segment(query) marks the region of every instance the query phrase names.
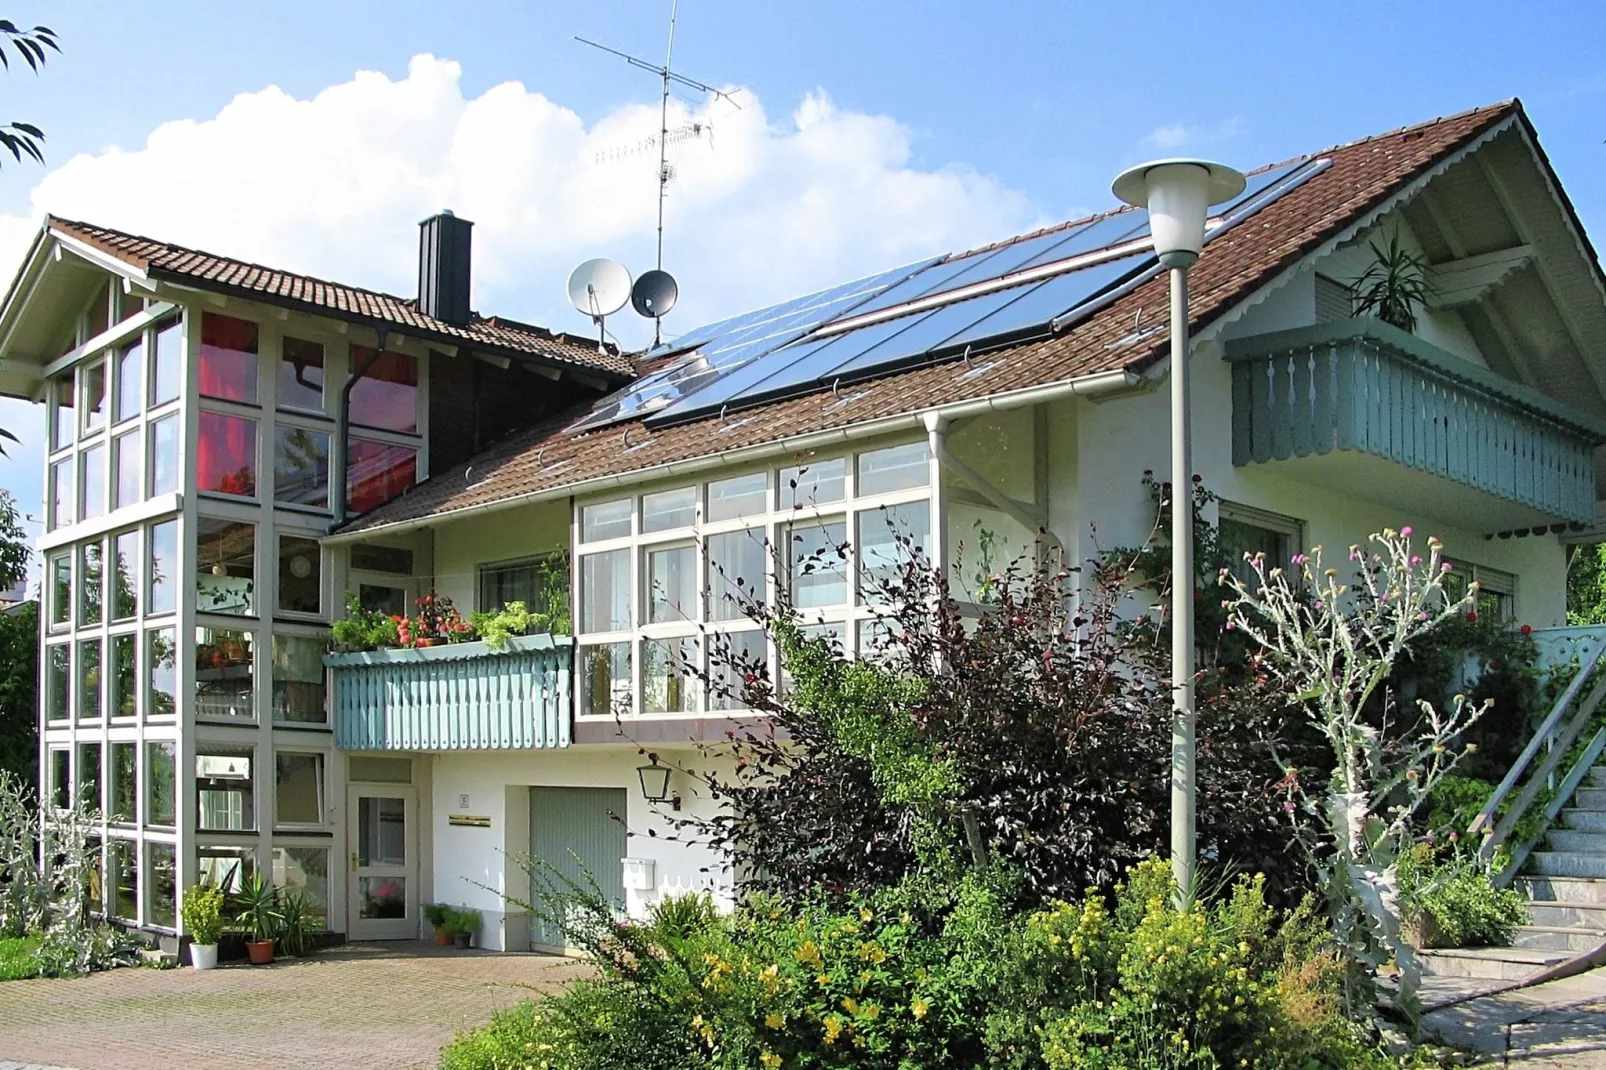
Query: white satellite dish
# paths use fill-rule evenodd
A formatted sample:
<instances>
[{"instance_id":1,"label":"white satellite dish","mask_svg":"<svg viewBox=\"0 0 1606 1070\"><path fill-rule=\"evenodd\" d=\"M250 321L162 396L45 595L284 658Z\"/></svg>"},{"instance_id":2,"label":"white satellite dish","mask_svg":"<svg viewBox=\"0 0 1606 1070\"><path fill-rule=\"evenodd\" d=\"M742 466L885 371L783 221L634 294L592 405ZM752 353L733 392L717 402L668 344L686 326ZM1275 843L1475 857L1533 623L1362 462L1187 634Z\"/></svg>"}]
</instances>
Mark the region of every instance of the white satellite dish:
<instances>
[{"instance_id":1,"label":"white satellite dish","mask_svg":"<svg viewBox=\"0 0 1606 1070\"><path fill-rule=\"evenodd\" d=\"M598 321L620 310L631 300L632 280L630 273L621 263L605 258L596 258L585 261L575 268L569 277L567 285L568 298L576 309Z\"/></svg>"}]
</instances>

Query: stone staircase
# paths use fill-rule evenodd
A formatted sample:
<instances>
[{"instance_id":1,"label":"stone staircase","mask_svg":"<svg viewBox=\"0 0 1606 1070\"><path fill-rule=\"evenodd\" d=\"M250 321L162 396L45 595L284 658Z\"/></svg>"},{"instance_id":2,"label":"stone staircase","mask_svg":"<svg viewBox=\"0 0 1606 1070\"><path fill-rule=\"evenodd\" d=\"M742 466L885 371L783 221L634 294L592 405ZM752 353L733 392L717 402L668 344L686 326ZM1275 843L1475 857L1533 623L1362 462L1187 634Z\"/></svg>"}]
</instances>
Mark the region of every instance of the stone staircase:
<instances>
[{"instance_id":1,"label":"stone staircase","mask_svg":"<svg viewBox=\"0 0 1606 1070\"><path fill-rule=\"evenodd\" d=\"M1513 947L1426 950L1420 953L1425 976L1487 979L1493 981L1517 981L1606 943L1606 761L1593 767L1538 849L1533 850L1515 884L1526 896L1531 923L1519 929Z\"/></svg>"}]
</instances>

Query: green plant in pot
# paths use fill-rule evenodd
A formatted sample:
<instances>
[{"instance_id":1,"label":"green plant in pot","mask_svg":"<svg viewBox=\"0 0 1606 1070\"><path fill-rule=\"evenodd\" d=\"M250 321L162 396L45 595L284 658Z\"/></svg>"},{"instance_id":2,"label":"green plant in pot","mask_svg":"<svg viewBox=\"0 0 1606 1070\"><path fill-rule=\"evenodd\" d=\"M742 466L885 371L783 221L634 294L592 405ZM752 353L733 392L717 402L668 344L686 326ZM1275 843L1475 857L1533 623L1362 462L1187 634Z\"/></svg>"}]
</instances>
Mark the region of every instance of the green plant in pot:
<instances>
[{"instance_id":1,"label":"green plant in pot","mask_svg":"<svg viewBox=\"0 0 1606 1070\"><path fill-rule=\"evenodd\" d=\"M444 946L450 945L453 941L453 936L447 927L447 921L453 909L446 904L436 903L427 903L421 908L425 919L432 928L435 943Z\"/></svg>"},{"instance_id":2,"label":"green plant in pot","mask_svg":"<svg viewBox=\"0 0 1606 1070\"><path fill-rule=\"evenodd\" d=\"M236 920L246 931L249 937L246 947L251 964L267 964L273 961L276 937L284 921L278 889L263 878L260 873L254 873L236 896Z\"/></svg>"},{"instance_id":3,"label":"green plant in pot","mask_svg":"<svg viewBox=\"0 0 1606 1070\"><path fill-rule=\"evenodd\" d=\"M224 894L221 888L198 885L186 890L181 905L182 923L192 939L189 948L191 964L197 971L215 968L217 962L218 944L221 937Z\"/></svg>"},{"instance_id":4,"label":"green plant in pot","mask_svg":"<svg viewBox=\"0 0 1606 1070\"><path fill-rule=\"evenodd\" d=\"M480 911L470 908L449 908L446 927L451 936L452 941L459 949L466 949L471 946L473 934L479 931L482 923L482 917Z\"/></svg>"},{"instance_id":5,"label":"green plant in pot","mask_svg":"<svg viewBox=\"0 0 1606 1070\"><path fill-rule=\"evenodd\" d=\"M276 951L296 957L304 957L312 953L317 934L324 930L323 918L315 908L313 900L302 890L292 890L281 894L279 906L281 917L274 944Z\"/></svg>"},{"instance_id":6,"label":"green plant in pot","mask_svg":"<svg viewBox=\"0 0 1606 1070\"><path fill-rule=\"evenodd\" d=\"M1375 242L1370 243L1374 262L1351 284L1356 296L1355 307L1357 315L1375 317L1408 332L1414 332L1417 325L1417 309L1426 303L1434 290L1427 280L1429 265L1423 256L1402 246L1397 231L1384 249Z\"/></svg>"}]
</instances>

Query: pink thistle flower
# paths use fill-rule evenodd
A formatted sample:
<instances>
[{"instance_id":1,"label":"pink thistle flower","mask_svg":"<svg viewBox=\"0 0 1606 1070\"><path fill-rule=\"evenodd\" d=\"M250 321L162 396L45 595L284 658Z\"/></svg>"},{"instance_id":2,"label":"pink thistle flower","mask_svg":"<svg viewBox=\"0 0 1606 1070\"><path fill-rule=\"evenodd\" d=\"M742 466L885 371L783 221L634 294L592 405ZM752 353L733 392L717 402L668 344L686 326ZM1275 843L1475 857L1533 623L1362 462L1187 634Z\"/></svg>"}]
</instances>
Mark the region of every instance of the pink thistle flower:
<instances>
[{"instance_id":1,"label":"pink thistle flower","mask_svg":"<svg viewBox=\"0 0 1606 1070\"><path fill-rule=\"evenodd\" d=\"M1413 528L1409 525L1402 527L1400 532L1401 536L1407 538L1411 536L1413 532Z\"/></svg>"},{"instance_id":2,"label":"pink thistle flower","mask_svg":"<svg viewBox=\"0 0 1606 1070\"><path fill-rule=\"evenodd\" d=\"M1449 573L1453 571L1453 565L1447 561L1441 564L1441 571L1444 573Z\"/></svg>"}]
</instances>

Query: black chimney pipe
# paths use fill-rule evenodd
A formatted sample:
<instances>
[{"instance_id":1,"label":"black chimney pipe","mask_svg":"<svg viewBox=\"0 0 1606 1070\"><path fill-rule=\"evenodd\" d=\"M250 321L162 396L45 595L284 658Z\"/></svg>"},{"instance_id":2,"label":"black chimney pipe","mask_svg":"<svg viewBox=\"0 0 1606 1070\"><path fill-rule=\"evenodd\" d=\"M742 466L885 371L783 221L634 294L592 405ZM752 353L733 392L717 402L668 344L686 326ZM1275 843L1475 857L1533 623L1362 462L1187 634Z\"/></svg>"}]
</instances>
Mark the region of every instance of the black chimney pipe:
<instances>
[{"instance_id":1,"label":"black chimney pipe","mask_svg":"<svg viewBox=\"0 0 1606 1070\"><path fill-rule=\"evenodd\" d=\"M420 222L418 308L424 314L454 325L467 325L471 320L470 301L472 222L458 218L448 209Z\"/></svg>"}]
</instances>

